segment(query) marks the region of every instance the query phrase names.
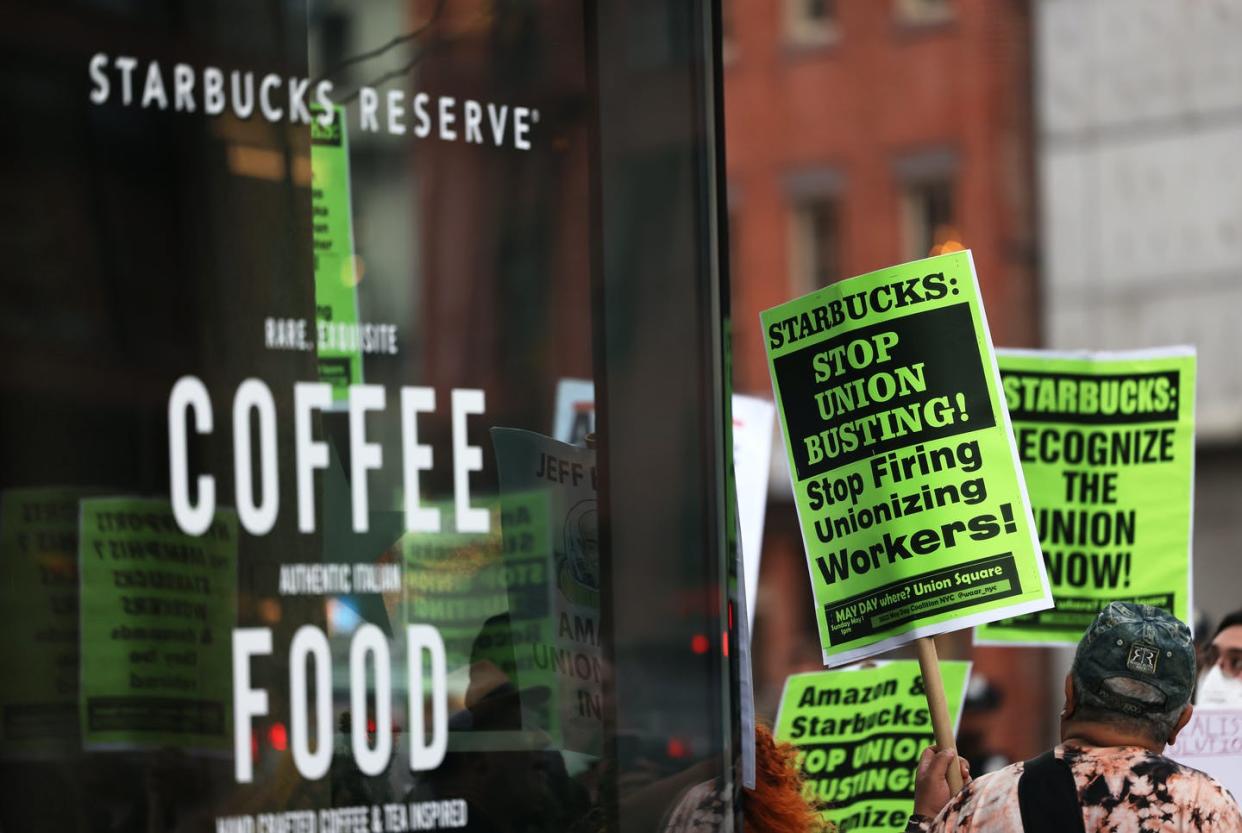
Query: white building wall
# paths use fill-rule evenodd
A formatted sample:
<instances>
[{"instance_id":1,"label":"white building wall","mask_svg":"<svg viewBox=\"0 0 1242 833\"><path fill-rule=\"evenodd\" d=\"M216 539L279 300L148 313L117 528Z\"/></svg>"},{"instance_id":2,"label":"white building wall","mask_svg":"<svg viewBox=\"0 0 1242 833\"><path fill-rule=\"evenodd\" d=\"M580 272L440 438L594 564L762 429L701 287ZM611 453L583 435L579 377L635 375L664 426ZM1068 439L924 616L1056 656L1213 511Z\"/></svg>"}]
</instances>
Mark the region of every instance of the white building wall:
<instances>
[{"instance_id":1,"label":"white building wall","mask_svg":"<svg viewBox=\"0 0 1242 833\"><path fill-rule=\"evenodd\" d=\"M1121 349L1184 343L1196 344L1199 355L1197 427L1200 445L1196 483L1195 602L1214 618L1242 606L1242 465L1236 451L1242 444L1242 46L1242 0L1035 0L1037 135L1042 230L1043 327L1046 346L1057 348Z\"/></svg>"}]
</instances>

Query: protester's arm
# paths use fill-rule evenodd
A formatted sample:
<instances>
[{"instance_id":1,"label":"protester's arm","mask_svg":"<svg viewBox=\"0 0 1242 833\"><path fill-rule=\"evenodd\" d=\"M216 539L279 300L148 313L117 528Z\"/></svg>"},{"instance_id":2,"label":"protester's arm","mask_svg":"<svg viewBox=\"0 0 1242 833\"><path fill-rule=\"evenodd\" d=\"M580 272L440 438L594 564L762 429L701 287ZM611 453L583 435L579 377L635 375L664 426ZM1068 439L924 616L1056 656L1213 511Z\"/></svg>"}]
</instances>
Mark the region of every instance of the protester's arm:
<instances>
[{"instance_id":1,"label":"protester's arm","mask_svg":"<svg viewBox=\"0 0 1242 833\"><path fill-rule=\"evenodd\" d=\"M952 749L936 752L931 746L922 752L916 774L914 810L907 826L908 833L926 833L933 829L933 822L954 796L947 781L947 772L951 765L959 766L964 786L970 783L969 764Z\"/></svg>"}]
</instances>

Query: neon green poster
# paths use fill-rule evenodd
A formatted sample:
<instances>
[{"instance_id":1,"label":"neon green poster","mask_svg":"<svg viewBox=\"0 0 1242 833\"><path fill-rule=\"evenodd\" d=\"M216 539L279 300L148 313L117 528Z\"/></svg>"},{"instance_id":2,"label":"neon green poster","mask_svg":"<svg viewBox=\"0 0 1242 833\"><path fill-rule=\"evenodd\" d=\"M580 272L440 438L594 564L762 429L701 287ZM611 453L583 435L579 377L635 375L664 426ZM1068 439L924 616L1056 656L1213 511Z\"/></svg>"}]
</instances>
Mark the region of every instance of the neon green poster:
<instances>
[{"instance_id":1,"label":"neon green poster","mask_svg":"<svg viewBox=\"0 0 1242 833\"><path fill-rule=\"evenodd\" d=\"M362 383L362 356L358 330L359 310L350 193L349 148L343 109L338 107L333 122L325 127L319 123L320 111L316 111L311 123L312 210L317 331L316 340L320 381L332 384L334 402L347 402L349 384Z\"/></svg>"},{"instance_id":2,"label":"neon green poster","mask_svg":"<svg viewBox=\"0 0 1242 833\"><path fill-rule=\"evenodd\" d=\"M0 496L0 619L5 637L0 643L0 667L11 670L0 690L0 747L5 757L23 758L62 754L79 749L78 697L79 650L78 501L90 493L80 488L43 487L6 490Z\"/></svg>"},{"instance_id":3,"label":"neon green poster","mask_svg":"<svg viewBox=\"0 0 1242 833\"><path fill-rule=\"evenodd\" d=\"M821 815L843 832L903 831L913 807L915 773L921 751L935 740L917 660L882 662L875 667L790 675L783 690L774 733L777 740L794 744L798 749L798 761L804 780L803 797L821 807ZM956 730L963 705L970 662L944 661L940 665L950 717Z\"/></svg>"},{"instance_id":4,"label":"neon green poster","mask_svg":"<svg viewBox=\"0 0 1242 833\"><path fill-rule=\"evenodd\" d=\"M231 635L236 619L237 514L221 508L207 533L196 538L180 531L167 500L132 498L85 499L80 503L79 556L81 579L81 732L87 748L133 748L232 749L231 717L232 707Z\"/></svg>"},{"instance_id":5,"label":"neon green poster","mask_svg":"<svg viewBox=\"0 0 1242 833\"><path fill-rule=\"evenodd\" d=\"M1076 354L1035 351L998 351L1002 380L1054 596L1055 608L996 622L977 630L979 642L1075 645L1096 614L1111 601L1126 600L1162 607L1184 621L1191 621L1191 523L1194 446L1195 353L1191 347L1123 353Z\"/></svg>"},{"instance_id":6,"label":"neon green poster","mask_svg":"<svg viewBox=\"0 0 1242 833\"><path fill-rule=\"evenodd\" d=\"M442 531L407 533L401 538L400 545L404 564L403 579L406 622L434 624L444 641L446 650L446 666L449 671L469 666L478 639L487 621L508 611L508 599L503 579L502 548L494 499L488 508L493 516L487 533L457 532L453 502L434 502L426 504L440 513ZM480 499L475 505L481 507L490 502Z\"/></svg>"},{"instance_id":7,"label":"neon green poster","mask_svg":"<svg viewBox=\"0 0 1242 833\"><path fill-rule=\"evenodd\" d=\"M774 391L810 573L824 664L838 666L912 640L1050 607L1051 597L1012 438L970 252L956 252L848 279L764 312L761 316Z\"/></svg>"},{"instance_id":8,"label":"neon green poster","mask_svg":"<svg viewBox=\"0 0 1242 833\"><path fill-rule=\"evenodd\" d=\"M494 651L513 651L505 631L512 626L515 637L524 631L526 620L546 618L547 553L546 495L539 491L500 498L474 498L474 505L490 511L489 533L456 532L453 501L427 504L440 513L442 531L437 533L418 532L405 534L400 543L404 561L404 584L407 622L434 624L445 642L447 669L452 670L468 666L482 655L490 658Z\"/></svg>"}]
</instances>

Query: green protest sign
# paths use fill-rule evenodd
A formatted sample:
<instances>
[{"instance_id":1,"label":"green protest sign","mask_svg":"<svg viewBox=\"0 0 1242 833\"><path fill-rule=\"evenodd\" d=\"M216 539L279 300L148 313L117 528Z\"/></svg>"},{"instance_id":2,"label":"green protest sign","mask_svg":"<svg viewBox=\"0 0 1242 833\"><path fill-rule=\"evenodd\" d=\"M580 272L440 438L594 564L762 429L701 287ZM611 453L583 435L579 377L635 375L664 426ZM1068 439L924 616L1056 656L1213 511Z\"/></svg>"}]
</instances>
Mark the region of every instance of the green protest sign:
<instances>
[{"instance_id":1,"label":"green protest sign","mask_svg":"<svg viewBox=\"0 0 1242 833\"><path fill-rule=\"evenodd\" d=\"M487 621L508 611L508 598L503 579L502 547L495 501L476 500L475 506L486 507L492 516L487 533L457 532L453 501L429 502L426 506L440 512L441 532L405 533L399 545L403 560L403 584L406 622L435 625L445 644L447 669L452 670L469 666L476 643Z\"/></svg>"},{"instance_id":2,"label":"green protest sign","mask_svg":"<svg viewBox=\"0 0 1242 833\"><path fill-rule=\"evenodd\" d=\"M546 589L549 578L547 563L546 495L538 491L495 498L475 498L474 506L487 509L491 516L488 533L455 532L455 507L453 501L428 503L440 513L442 532L406 533L400 543L404 566L404 591L407 622L435 625L445 642L447 669L464 668L481 657L491 659L513 651L506 632L512 629L514 639L527 633L529 619L541 622L547 615ZM498 666L512 665L496 660Z\"/></svg>"},{"instance_id":3,"label":"green protest sign","mask_svg":"<svg viewBox=\"0 0 1242 833\"><path fill-rule=\"evenodd\" d=\"M1056 607L989 624L976 632L978 642L1074 645L1101 609L1114 600L1134 601L1166 609L1183 621L1191 620L1191 525L1194 443L1195 357L1192 347L1123 353L1075 354L1034 351L998 351L1003 384Z\"/></svg>"},{"instance_id":4,"label":"green protest sign","mask_svg":"<svg viewBox=\"0 0 1242 833\"><path fill-rule=\"evenodd\" d=\"M890 649L910 640L1045 608L1052 603L1001 391L970 252L956 252L848 279L764 312L761 316L772 380L811 577L824 662L836 666Z\"/></svg>"},{"instance_id":5,"label":"green protest sign","mask_svg":"<svg viewBox=\"0 0 1242 833\"><path fill-rule=\"evenodd\" d=\"M913 803L915 772L922 749L934 743L932 722L917 661L883 662L874 667L792 675L786 681L776 721L775 739L795 744L804 781L803 794L839 832L904 831ZM954 728L959 721L971 663L948 660L939 664Z\"/></svg>"},{"instance_id":6,"label":"green protest sign","mask_svg":"<svg viewBox=\"0 0 1242 833\"><path fill-rule=\"evenodd\" d=\"M0 665L13 670L0 690L0 744L4 757L37 757L66 753L79 747L78 723L79 619L78 532L79 500L91 493L78 487L8 489L0 495L0 619L5 637L0 643Z\"/></svg>"},{"instance_id":7,"label":"green protest sign","mask_svg":"<svg viewBox=\"0 0 1242 833\"><path fill-rule=\"evenodd\" d=\"M79 560L81 575L81 733L87 748L136 748L231 749L232 677L230 635L236 619L237 517L232 510L219 509L210 528L199 538L180 531L167 499L101 498L80 501Z\"/></svg>"},{"instance_id":8,"label":"green protest sign","mask_svg":"<svg viewBox=\"0 0 1242 833\"><path fill-rule=\"evenodd\" d=\"M548 536L548 495L541 490L472 499L474 506L490 512L489 532L456 532L454 501L427 503L440 514L442 531L406 533L399 543L404 565L404 603L407 622L433 625L444 641L450 684L458 683L454 694L471 713L471 726L450 732L450 748L492 751L522 749L545 745L550 737L561 737L560 719L550 691L557 684L556 671L537 647L554 643L556 627L549 606L550 567Z\"/></svg>"},{"instance_id":9,"label":"green protest sign","mask_svg":"<svg viewBox=\"0 0 1242 833\"><path fill-rule=\"evenodd\" d=\"M337 107L332 122L326 126L319 123L322 111L315 108L311 126L311 168L315 293L317 328L316 341L320 380L332 384L334 402L347 402L349 384L362 383L362 356L358 333L359 311L350 193L349 147L343 108Z\"/></svg>"}]
</instances>

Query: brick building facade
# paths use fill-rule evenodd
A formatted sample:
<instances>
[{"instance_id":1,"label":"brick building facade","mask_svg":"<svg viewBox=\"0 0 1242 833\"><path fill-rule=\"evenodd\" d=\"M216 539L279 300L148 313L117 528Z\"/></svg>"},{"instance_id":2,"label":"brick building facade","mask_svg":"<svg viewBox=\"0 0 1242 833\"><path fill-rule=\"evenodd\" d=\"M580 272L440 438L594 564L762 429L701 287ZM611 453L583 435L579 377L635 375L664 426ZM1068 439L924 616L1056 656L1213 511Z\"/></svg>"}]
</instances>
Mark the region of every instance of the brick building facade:
<instances>
[{"instance_id":1,"label":"brick building facade","mask_svg":"<svg viewBox=\"0 0 1242 833\"><path fill-rule=\"evenodd\" d=\"M965 245L972 249L996 344L1033 347L1038 341L1040 315L1036 287L1036 211L1032 171L1031 32L1029 4L1023 0L725 0L726 54L725 103L737 387L739 391L771 395L758 322L759 311L838 279ZM772 709L785 674L819 666L805 565L785 474L773 472L775 496L769 512L756 625L755 670L761 709ZM1013 759L1033 754L1047 739L1051 722L1045 653L1034 649L971 649L966 634L944 640L942 654L970 656L1002 694L1002 704L974 726L995 750Z\"/></svg>"}]
</instances>

